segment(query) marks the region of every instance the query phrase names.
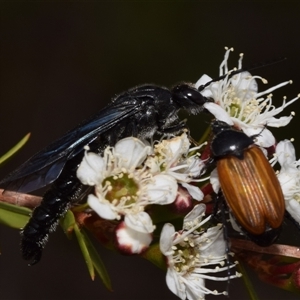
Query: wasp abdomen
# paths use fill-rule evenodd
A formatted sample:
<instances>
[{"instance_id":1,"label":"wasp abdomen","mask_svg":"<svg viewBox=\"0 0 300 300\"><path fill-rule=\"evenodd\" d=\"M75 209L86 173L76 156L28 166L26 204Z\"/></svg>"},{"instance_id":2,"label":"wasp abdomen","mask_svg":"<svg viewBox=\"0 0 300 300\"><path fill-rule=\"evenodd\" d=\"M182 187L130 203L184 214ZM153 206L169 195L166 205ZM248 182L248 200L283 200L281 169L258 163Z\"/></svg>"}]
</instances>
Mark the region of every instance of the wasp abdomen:
<instances>
[{"instance_id":1,"label":"wasp abdomen","mask_svg":"<svg viewBox=\"0 0 300 300\"><path fill-rule=\"evenodd\" d=\"M48 234L55 230L58 224L59 220L66 212L70 208L71 204L78 201L90 187L84 185L77 179L76 174L77 162L78 158L77 157L67 162L68 168L64 169L59 177L51 187L44 195L41 205L35 208L29 221L21 232L22 237L21 244L22 257L27 260L32 260L30 265L34 265L41 259L42 251L48 239Z\"/></svg>"},{"instance_id":2,"label":"wasp abdomen","mask_svg":"<svg viewBox=\"0 0 300 300\"><path fill-rule=\"evenodd\" d=\"M63 214L66 211L68 204L66 201L62 201L61 197L52 197L51 200L53 207L43 200L40 206L39 206L33 211L32 216L30 220L23 229L21 233L22 237L21 244L21 249L23 258L27 260L32 260L31 265L36 263L41 259L42 250L44 246L47 241L49 232L53 231L57 226L58 220ZM50 193L46 193L44 199L51 198L47 195L51 194L51 190Z\"/></svg>"}]
</instances>

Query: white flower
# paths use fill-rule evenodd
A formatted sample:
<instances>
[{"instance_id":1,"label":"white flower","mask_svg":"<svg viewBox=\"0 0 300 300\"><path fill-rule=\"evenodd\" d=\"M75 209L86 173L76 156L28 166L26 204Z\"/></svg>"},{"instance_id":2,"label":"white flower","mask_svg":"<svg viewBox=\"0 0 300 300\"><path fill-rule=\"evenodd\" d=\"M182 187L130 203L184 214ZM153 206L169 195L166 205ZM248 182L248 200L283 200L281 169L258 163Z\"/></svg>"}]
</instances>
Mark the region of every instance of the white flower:
<instances>
[{"instance_id":1,"label":"white flower","mask_svg":"<svg viewBox=\"0 0 300 300\"><path fill-rule=\"evenodd\" d=\"M82 183L84 184L93 186L102 183L103 179L106 176L105 173L109 173L113 171L116 173L120 172L123 168L132 170L141 165L142 163L151 152L151 147L146 145L138 139L129 137L121 140L117 142L114 149L109 148L105 149L103 157L100 156L95 153L91 152L86 152L89 150L89 146L85 147L86 151L82 161L77 170L77 176ZM116 156L114 161L113 156ZM105 172L100 172L103 170Z\"/></svg>"},{"instance_id":2,"label":"white flower","mask_svg":"<svg viewBox=\"0 0 300 300\"><path fill-rule=\"evenodd\" d=\"M284 97L283 104L276 109L272 103L272 92L277 89L292 82L290 80L277 85L262 92L258 93L258 88L256 80L260 80L264 83L268 82L260 76L253 76L248 72L245 71L230 77L230 73L237 69L229 70L227 65L229 54L233 49L226 50L224 59L220 66L220 76L228 74L224 79L212 83L201 92L203 96L214 99L214 102L205 103L204 107L208 110L219 120L223 121L240 129L249 136L258 135L256 143L263 147L269 147L275 144L275 139L272 133L265 126L278 127L286 126L292 118L293 113L289 116L284 116L276 119L275 116L282 112L286 107L296 101L299 98L297 97L287 102ZM203 75L196 84L197 89L212 80L208 75ZM238 62L238 69L242 69L242 62L243 54L240 54L240 58Z\"/></svg>"},{"instance_id":3,"label":"white flower","mask_svg":"<svg viewBox=\"0 0 300 300\"><path fill-rule=\"evenodd\" d=\"M284 140L279 143L276 148L276 156L281 167L278 177L283 193L285 199L286 209L297 222L300 223L300 167L300 160L296 161L295 149L292 143L288 140Z\"/></svg>"},{"instance_id":4,"label":"white flower","mask_svg":"<svg viewBox=\"0 0 300 300\"><path fill-rule=\"evenodd\" d=\"M180 298L192 300L204 299L206 293L215 295L226 294L226 291L220 292L211 290L205 287L205 279L220 281L227 281L229 277L220 277L211 275L221 272L226 271L234 266L234 263L227 267L226 262L227 257L226 250L226 243L223 237L222 225L218 225L205 230L200 228L211 218L209 217L201 221L202 217L205 211L205 205L201 204L194 207L194 209L185 217L184 221L183 230L176 232L172 224L165 224L162 231L160 239L160 248L162 253L166 256L168 267L166 279L167 284L170 290ZM234 278L241 276L238 274L228 276Z\"/></svg>"},{"instance_id":5,"label":"white flower","mask_svg":"<svg viewBox=\"0 0 300 300\"><path fill-rule=\"evenodd\" d=\"M189 156L189 153L198 149L203 145L190 149L190 143L186 133L168 140L163 140L159 143L155 145L154 156L147 158L146 164L150 169L153 174L159 172L175 178L177 182L183 186L195 200L203 200L203 192L197 187L190 183L200 181L193 178L200 175L204 167L203 161L196 155Z\"/></svg>"},{"instance_id":6,"label":"white flower","mask_svg":"<svg viewBox=\"0 0 300 300\"><path fill-rule=\"evenodd\" d=\"M88 204L101 218L111 220L115 219L119 220L124 216L124 221L127 227L137 232L149 234L153 232L155 228L150 217L144 210L147 205L154 204L158 204L162 205L171 203L175 200L177 193L177 184L174 178L165 174L152 175L143 164L148 155L152 153L151 147L146 145L138 139L130 137L121 140L116 144L114 148L110 147L106 148L102 157L90 152L85 152L84 158L77 171L77 177L85 184L95 186L95 194L88 195Z\"/></svg>"}]
</instances>

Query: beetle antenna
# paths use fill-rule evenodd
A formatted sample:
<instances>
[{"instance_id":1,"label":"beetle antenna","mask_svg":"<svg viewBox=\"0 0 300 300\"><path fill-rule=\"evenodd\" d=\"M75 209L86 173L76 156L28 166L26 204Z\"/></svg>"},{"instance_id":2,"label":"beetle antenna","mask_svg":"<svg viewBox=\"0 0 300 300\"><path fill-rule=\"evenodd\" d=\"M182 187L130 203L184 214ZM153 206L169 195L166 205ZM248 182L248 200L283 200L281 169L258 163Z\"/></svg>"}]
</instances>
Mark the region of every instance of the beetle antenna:
<instances>
[{"instance_id":1,"label":"beetle antenna","mask_svg":"<svg viewBox=\"0 0 300 300\"><path fill-rule=\"evenodd\" d=\"M228 233L228 229L227 222L226 218L225 211L227 208L226 204L223 198L223 194L222 196L220 191L217 197L220 198L221 202L221 215L223 226L223 234L226 245L226 256L227 272L228 282L227 280L227 284L226 291L228 296L229 294L229 290L231 274L230 267L231 263L229 258L230 254L230 250Z\"/></svg>"},{"instance_id":2,"label":"beetle antenna","mask_svg":"<svg viewBox=\"0 0 300 300\"><path fill-rule=\"evenodd\" d=\"M286 57L281 57L274 59L258 63L252 65L248 67L246 67L236 70L229 72L224 75L217 78L213 79L205 84L198 87L198 90L201 91L211 84L212 83L223 79L227 77L230 78L235 75L243 72L250 71L267 66L269 66L283 61L287 59Z\"/></svg>"}]
</instances>

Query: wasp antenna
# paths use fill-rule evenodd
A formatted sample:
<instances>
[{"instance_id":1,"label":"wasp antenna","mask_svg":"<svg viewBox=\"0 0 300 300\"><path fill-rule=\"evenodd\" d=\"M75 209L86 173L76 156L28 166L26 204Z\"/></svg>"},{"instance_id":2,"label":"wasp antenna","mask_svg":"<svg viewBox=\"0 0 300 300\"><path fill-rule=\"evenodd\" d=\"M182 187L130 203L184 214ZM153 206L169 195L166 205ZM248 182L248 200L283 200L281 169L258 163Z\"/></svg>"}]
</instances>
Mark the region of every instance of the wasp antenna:
<instances>
[{"instance_id":1,"label":"wasp antenna","mask_svg":"<svg viewBox=\"0 0 300 300\"><path fill-rule=\"evenodd\" d=\"M281 62L287 59L286 57L280 57L274 59L258 63L252 65L248 67L246 67L232 71L229 72L224 75L217 78L213 79L205 84L198 87L198 90L201 91L212 83L223 79L227 77L230 78L235 75L243 72L250 71L267 66Z\"/></svg>"}]
</instances>

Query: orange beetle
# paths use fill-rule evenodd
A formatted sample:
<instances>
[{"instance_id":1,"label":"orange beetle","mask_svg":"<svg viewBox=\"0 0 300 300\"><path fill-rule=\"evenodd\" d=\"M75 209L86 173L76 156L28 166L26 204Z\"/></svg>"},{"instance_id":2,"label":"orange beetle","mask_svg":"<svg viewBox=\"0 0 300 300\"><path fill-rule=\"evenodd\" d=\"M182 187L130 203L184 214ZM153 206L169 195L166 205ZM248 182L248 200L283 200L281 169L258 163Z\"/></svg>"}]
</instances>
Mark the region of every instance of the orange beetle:
<instances>
[{"instance_id":1,"label":"orange beetle","mask_svg":"<svg viewBox=\"0 0 300 300\"><path fill-rule=\"evenodd\" d=\"M277 239L284 218L285 210L285 202L280 184L274 171L264 154L259 147L254 144L253 138L249 137L241 131L234 130L226 123L219 121L212 122L212 129L215 135L211 144L211 149L214 159L217 163L217 171L222 192L232 214L243 231L252 241L261 246L267 246L273 243Z\"/></svg>"}]
</instances>

